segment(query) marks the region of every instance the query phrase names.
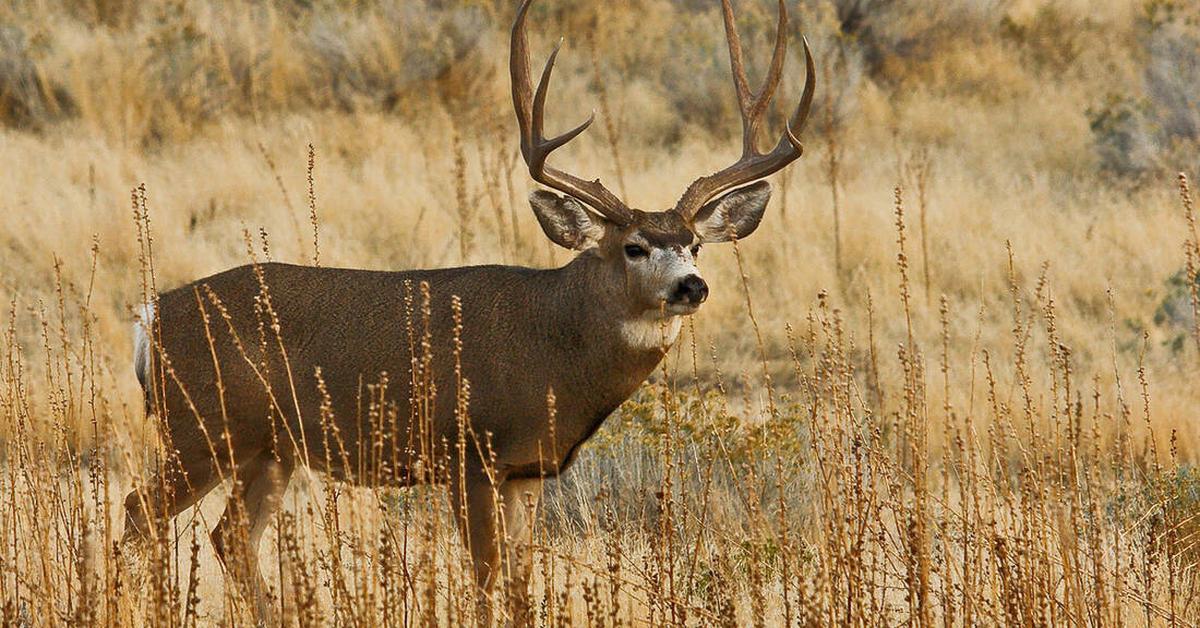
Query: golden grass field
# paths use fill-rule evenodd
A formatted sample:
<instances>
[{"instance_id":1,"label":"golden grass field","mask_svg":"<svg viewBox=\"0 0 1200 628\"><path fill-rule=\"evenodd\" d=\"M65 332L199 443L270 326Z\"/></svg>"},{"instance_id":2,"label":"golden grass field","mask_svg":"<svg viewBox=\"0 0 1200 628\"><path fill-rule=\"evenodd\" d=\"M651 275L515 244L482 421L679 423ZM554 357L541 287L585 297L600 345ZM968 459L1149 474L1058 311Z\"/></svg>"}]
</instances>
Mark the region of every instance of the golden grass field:
<instances>
[{"instance_id":1,"label":"golden grass field","mask_svg":"<svg viewBox=\"0 0 1200 628\"><path fill-rule=\"evenodd\" d=\"M570 471L546 487L530 590L497 603L497 622L522 605L543 625L1190 625L1200 621L1198 421L1200 242L1180 174L1200 177L1200 11L1188 3L1163 0L788 0L794 34L806 33L818 62L818 89L804 157L779 176L763 227L739 245L706 247L701 264L714 294L685 330L657 375L607 422ZM400 269L497 262L549 267L571 258L544 238L524 198L534 188L519 157L506 68L512 0L392 1L19 0L0 6L0 624L9 625L245 625L251 608L227 582L207 540L224 500L215 495L176 519L147 555L134 559L120 548L122 498L162 453L131 367L132 308L143 300L143 272L152 261L156 286L166 289L257 258L311 263L317 240L322 265ZM547 126L566 129L596 108L599 122L553 160L608 184L643 209L668 208L691 180L735 158L738 126L716 0L540 0L529 21L535 60L565 35ZM441 488L378 491L342 486L301 470L259 554L287 618L301 625L459 625L477 621L471 572ZM737 2L752 72L766 63L774 2ZM779 101L793 103L804 77L795 45Z\"/></svg>"}]
</instances>

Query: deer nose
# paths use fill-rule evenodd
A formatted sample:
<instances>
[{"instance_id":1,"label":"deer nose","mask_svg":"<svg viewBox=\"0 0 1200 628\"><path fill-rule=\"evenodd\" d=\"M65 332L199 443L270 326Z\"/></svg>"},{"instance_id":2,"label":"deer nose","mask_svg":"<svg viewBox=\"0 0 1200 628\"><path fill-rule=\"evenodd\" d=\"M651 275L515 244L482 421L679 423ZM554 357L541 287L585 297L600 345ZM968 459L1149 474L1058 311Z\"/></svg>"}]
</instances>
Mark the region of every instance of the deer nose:
<instances>
[{"instance_id":1,"label":"deer nose","mask_svg":"<svg viewBox=\"0 0 1200 628\"><path fill-rule=\"evenodd\" d=\"M679 303L685 303L693 305L698 305L704 302L708 296L709 290L705 281L697 275L693 274L685 277L676 287L672 294L672 301Z\"/></svg>"}]
</instances>

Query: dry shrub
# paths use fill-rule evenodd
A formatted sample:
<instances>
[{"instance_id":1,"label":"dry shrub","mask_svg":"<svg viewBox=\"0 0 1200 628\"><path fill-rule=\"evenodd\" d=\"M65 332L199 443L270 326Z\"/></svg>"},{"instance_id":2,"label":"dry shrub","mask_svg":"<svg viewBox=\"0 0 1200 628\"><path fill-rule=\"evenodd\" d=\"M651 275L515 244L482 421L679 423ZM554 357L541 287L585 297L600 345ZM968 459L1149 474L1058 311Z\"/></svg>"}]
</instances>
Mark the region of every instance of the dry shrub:
<instances>
[{"instance_id":1,"label":"dry shrub","mask_svg":"<svg viewBox=\"0 0 1200 628\"><path fill-rule=\"evenodd\" d=\"M1066 315L1044 270L1030 274L1007 251L1007 340L965 353L951 343L970 319L943 297L933 321L920 317L909 258L913 255L900 187L895 189L894 303L884 305L901 331L895 355L879 355L873 328L860 329L823 293L786 332L785 372L773 374L766 363L739 375L700 371L703 338L686 333L652 383L619 410L572 470L547 488L544 522L535 530L531 584L492 601L493 620L531 615L538 624L835 624L885 622L1011 625L1195 621L1195 479L1174 431L1161 435L1145 364L1090 367L1063 336ZM95 347L94 283L79 291L58 279L53 302L31 314L43 334L40 348L16 343L20 311L5 316L0 409L6 436L0 483L7 500L1 512L0 578L5 584L1 610L5 621L97 625L243 624L253 611L236 587L219 577L205 533L216 514L211 500L158 527L147 544L119 544L120 495L149 468L176 463L154 437L135 428L140 417L116 401L120 388ZM450 504L437 488L423 487L379 494L322 480L302 469L259 554L282 616L301 625L364 623L459 625L480 619L467 553L457 542ZM155 285L150 214L141 190L134 192L141 258L149 285ZM431 312L416 288L401 316L418 331ZM252 568L235 529L226 542L232 570ZM364 425L386 426L387 406L371 403ZM447 464L435 447L416 468ZM739 377L756 389L731 393ZM43 355L48 369L32 368Z\"/></svg>"},{"instance_id":2,"label":"dry shrub","mask_svg":"<svg viewBox=\"0 0 1200 628\"><path fill-rule=\"evenodd\" d=\"M12 125L37 129L74 113L74 103L69 94L62 86L47 79L39 66L40 57L38 48L44 46L46 42L32 41L20 26L7 24L0 27L0 119Z\"/></svg>"}]
</instances>

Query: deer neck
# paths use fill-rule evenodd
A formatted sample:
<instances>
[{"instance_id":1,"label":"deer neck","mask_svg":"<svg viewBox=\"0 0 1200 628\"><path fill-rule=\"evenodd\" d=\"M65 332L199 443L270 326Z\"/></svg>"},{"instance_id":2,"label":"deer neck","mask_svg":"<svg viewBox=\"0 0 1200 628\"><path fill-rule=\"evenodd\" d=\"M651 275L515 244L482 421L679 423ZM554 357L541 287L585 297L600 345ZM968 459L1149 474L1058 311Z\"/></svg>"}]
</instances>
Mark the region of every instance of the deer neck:
<instances>
[{"instance_id":1,"label":"deer neck","mask_svg":"<svg viewBox=\"0 0 1200 628\"><path fill-rule=\"evenodd\" d=\"M661 316L632 311L622 271L593 253L584 252L566 266L545 272L540 278L547 283L539 286L537 299L531 302L554 350L570 357L557 361L552 378L558 402L559 432L563 442L575 444L587 439L611 412L632 395L661 362L679 330L679 316L664 320Z\"/></svg>"},{"instance_id":2,"label":"deer neck","mask_svg":"<svg viewBox=\"0 0 1200 628\"><path fill-rule=\"evenodd\" d=\"M615 357L626 358L652 356L656 364L677 339L682 325L682 315L664 315L661 311L637 309L627 293L626 277L594 252L585 251L564 267L553 271L559 284L557 290L548 291L556 301L557 307L546 309L563 314L556 322L563 330L571 330L581 338L595 344L597 350L609 352ZM563 303L572 303L573 307L563 308Z\"/></svg>"},{"instance_id":3,"label":"deer neck","mask_svg":"<svg viewBox=\"0 0 1200 628\"><path fill-rule=\"evenodd\" d=\"M623 272L593 252L584 252L566 266L546 273L553 287L540 293L548 300L538 306L543 320L562 350L572 357L564 362L560 386L569 386L573 398L589 400L579 409L585 416L594 413L606 415L636 390L662 360L678 333L681 324L678 317L664 318L656 312L637 312L631 305Z\"/></svg>"}]
</instances>

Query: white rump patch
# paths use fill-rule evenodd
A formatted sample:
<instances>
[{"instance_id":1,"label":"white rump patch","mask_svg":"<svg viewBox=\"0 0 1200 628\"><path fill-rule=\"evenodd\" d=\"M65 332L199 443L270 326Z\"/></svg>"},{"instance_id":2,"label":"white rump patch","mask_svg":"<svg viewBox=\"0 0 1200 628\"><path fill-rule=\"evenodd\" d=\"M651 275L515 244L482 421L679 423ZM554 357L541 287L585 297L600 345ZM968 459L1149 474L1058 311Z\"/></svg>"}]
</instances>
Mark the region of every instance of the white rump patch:
<instances>
[{"instance_id":1,"label":"white rump patch","mask_svg":"<svg viewBox=\"0 0 1200 628\"><path fill-rule=\"evenodd\" d=\"M144 388L149 380L151 357L151 346L150 337L155 315L154 303L146 303L138 310L137 319L134 324L133 337L133 350L134 370Z\"/></svg>"},{"instance_id":2,"label":"white rump patch","mask_svg":"<svg viewBox=\"0 0 1200 628\"><path fill-rule=\"evenodd\" d=\"M670 347L675 341L680 333L682 322L682 316L676 315L663 318L656 312L651 315L647 315L622 322L620 327L622 336L626 344L632 348L647 349L661 349Z\"/></svg>"}]
</instances>

